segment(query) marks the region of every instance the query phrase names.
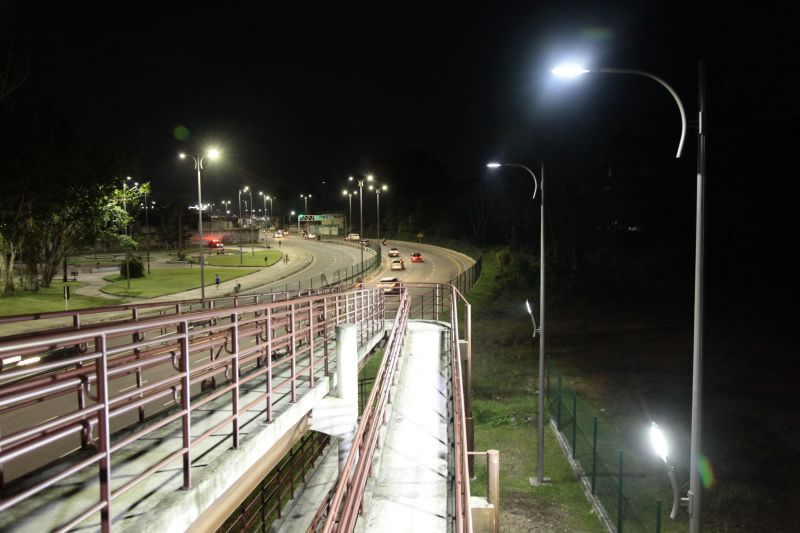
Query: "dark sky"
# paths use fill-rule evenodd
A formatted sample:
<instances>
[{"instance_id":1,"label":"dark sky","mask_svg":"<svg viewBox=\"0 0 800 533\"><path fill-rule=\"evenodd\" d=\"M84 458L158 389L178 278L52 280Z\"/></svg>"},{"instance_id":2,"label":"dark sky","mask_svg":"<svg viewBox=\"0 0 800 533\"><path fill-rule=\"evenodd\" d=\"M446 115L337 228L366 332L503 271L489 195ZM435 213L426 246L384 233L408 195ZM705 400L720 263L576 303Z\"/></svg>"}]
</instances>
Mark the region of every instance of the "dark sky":
<instances>
[{"instance_id":1,"label":"dark sky","mask_svg":"<svg viewBox=\"0 0 800 533\"><path fill-rule=\"evenodd\" d=\"M581 59L590 65L643 69L661 75L681 94L692 121L696 115L697 61L706 60L709 72L709 194L718 228L741 217L744 198L757 225L779 228L793 222L781 213L793 209L785 192L796 181L792 157L800 121L798 48L790 5L726 6L669 2L448 2L327 5L281 2L57 2L21 3L18 30L30 36L36 64L53 86L53 95L73 127L130 143L141 153L140 177L152 180L155 196L180 191L192 198L196 192L193 170L174 154L214 144L224 150L224 162L210 164L204 174L204 201L236 200L236 191L245 184L278 196L277 212L300 207L303 192L337 207L347 174L373 172L372 162L402 150L423 150L439 161L451 179L482 179L486 160L500 158L535 164L541 159L548 161L554 180L568 160L580 160L615 142L619 151L634 150L627 137L605 140L594 132L608 130L655 133L656 155L646 164L671 166L679 131L678 115L671 97L654 82L633 76L594 75L568 85L551 77L548 68L566 57ZM676 169L685 181L668 187L689 206L693 200L695 141L690 131L684 160ZM380 175L399 196L410 197L429 184ZM189 140L176 140L175 127L188 127Z\"/></svg>"},{"instance_id":2,"label":"dark sky","mask_svg":"<svg viewBox=\"0 0 800 533\"><path fill-rule=\"evenodd\" d=\"M636 67L657 72L682 91L690 112L695 106L696 61L702 56L713 65L746 69L789 55L792 36L780 10L745 12L727 6L725 12L648 3L488 2L467 7L467 3L402 3L321 7L308 3L64 2L26 5L27 23L42 62L60 85L57 96L67 116L79 127L106 132L137 145L144 157L141 171L155 182L177 183L192 172L174 161L176 151L216 143L225 151L226 164L208 173L210 196L233 194L241 182L267 189L280 181L298 189L319 189L322 180L338 189L344 175L369 171L369 159L403 148L424 149L442 161L449 172L458 175L473 172L490 156L509 154L535 161L542 156L527 148L538 133L568 124L579 131L584 115L602 113L605 104L637 115L660 105L665 111L664 135L677 136L677 123L668 95L645 80L602 79L571 88L555 85L546 70L563 56L582 57L591 65ZM174 127L185 125L192 136L185 143L175 140Z\"/></svg>"}]
</instances>

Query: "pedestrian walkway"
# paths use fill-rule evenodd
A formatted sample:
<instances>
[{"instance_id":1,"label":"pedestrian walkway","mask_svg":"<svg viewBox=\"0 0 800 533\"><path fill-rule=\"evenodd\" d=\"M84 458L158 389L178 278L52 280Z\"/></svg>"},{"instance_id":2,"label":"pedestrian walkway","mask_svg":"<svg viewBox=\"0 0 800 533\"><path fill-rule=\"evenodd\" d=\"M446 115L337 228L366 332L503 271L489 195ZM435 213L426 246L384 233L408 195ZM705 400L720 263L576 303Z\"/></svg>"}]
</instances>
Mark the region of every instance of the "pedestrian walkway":
<instances>
[{"instance_id":1,"label":"pedestrian walkway","mask_svg":"<svg viewBox=\"0 0 800 533\"><path fill-rule=\"evenodd\" d=\"M257 272L231 280L223 282L217 287L212 276L208 276L205 293L207 297L220 297L234 295L237 283L241 283L241 291L246 291L274 283L299 272L308 266L313 261L313 255L288 241L281 246L279 251L284 254L289 253L292 260L287 263L281 260L269 267L261 268ZM107 270L80 274L80 280L88 285L78 288L75 292L80 295L114 299L120 297L103 292L102 288L110 283L103 277L110 275ZM172 301L194 299L201 299L201 289L198 287L193 289L151 298L127 298L130 303ZM183 264L170 263L164 257L151 262L151 268L186 268ZM265 247L257 247L256 250L263 251ZM239 267L214 267L235 269ZM198 264L191 268L199 268Z\"/></svg>"}]
</instances>

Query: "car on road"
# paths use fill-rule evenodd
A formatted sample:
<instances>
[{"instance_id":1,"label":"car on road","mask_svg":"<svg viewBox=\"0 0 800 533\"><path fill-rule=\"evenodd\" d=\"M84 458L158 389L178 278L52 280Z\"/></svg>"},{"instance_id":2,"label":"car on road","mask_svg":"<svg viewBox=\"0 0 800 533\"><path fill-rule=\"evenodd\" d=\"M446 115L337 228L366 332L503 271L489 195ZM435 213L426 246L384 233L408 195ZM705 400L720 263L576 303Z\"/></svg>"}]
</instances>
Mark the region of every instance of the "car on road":
<instances>
[{"instance_id":1,"label":"car on road","mask_svg":"<svg viewBox=\"0 0 800 533\"><path fill-rule=\"evenodd\" d=\"M284 237L284 234L282 230L279 230L274 233L274 238L279 238Z\"/></svg>"},{"instance_id":2,"label":"car on road","mask_svg":"<svg viewBox=\"0 0 800 533\"><path fill-rule=\"evenodd\" d=\"M359 241L360 239L360 235L356 233L349 233L345 238L345 240L352 241Z\"/></svg>"},{"instance_id":3,"label":"car on road","mask_svg":"<svg viewBox=\"0 0 800 533\"><path fill-rule=\"evenodd\" d=\"M391 257L399 257L399 250L398 252L397 248L391 248L388 252L388 256Z\"/></svg>"},{"instance_id":4,"label":"car on road","mask_svg":"<svg viewBox=\"0 0 800 533\"><path fill-rule=\"evenodd\" d=\"M421 253L417 252L415 252L411 254L411 259L412 263L423 262L423 258Z\"/></svg>"},{"instance_id":5,"label":"car on road","mask_svg":"<svg viewBox=\"0 0 800 533\"><path fill-rule=\"evenodd\" d=\"M396 259L392 261L391 266L390 265L391 270L403 270L405 269L403 260L398 259Z\"/></svg>"},{"instance_id":6,"label":"car on road","mask_svg":"<svg viewBox=\"0 0 800 533\"><path fill-rule=\"evenodd\" d=\"M210 239L208 242L208 246L211 252L214 252L218 254L224 254L224 244L221 240L217 239Z\"/></svg>"},{"instance_id":7,"label":"car on road","mask_svg":"<svg viewBox=\"0 0 800 533\"><path fill-rule=\"evenodd\" d=\"M377 286L379 289L383 289L384 294L400 294L401 290L401 283L398 277L385 277L381 278Z\"/></svg>"},{"instance_id":8,"label":"car on road","mask_svg":"<svg viewBox=\"0 0 800 533\"><path fill-rule=\"evenodd\" d=\"M366 239L362 239L359 241L362 246L366 246L365 247L370 245L370 240Z\"/></svg>"}]
</instances>

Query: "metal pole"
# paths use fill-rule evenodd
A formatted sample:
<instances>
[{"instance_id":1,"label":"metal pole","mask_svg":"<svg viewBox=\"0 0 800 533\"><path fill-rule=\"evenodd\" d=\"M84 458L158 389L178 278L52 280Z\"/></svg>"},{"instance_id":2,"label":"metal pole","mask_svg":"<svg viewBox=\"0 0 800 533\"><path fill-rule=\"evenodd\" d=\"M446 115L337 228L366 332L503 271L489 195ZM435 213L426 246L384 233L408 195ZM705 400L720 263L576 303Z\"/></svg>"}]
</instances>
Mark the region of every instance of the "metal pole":
<instances>
[{"instance_id":1,"label":"metal pole","mask_svg":"<svg viewBox=\"0 0 800 533\"><path fill-rule=\"evenodd\" d=\"M380 191L377 187L376 189L377 209L377 240L380 241L380 200L379 202L380 195Z\"/></svg>"},{"instance_id":2,"label":"metal pole","mask_svg":"<svg viewBox=\"0 0 800 533\"><path fill-rule=\"evenodd\" d=\"M695 253L695 278L693 344L693 364L690 469L690 487L688 491L690 523L690 533L701 533L701 490L698 463L701 452L702 394L702 370L704 283L704 197L706 158L705 118L704 114L705 104L705 67L701 62L698 68L699 87L698 91L699 107L698 118L699 122L698 131L697 182Z\"/></svg>"},{"instance_id":3,"label":"metal pole","mask_svg":"<svg viewBox=\"0 0 800 533\"><path fill-rule=\"evenodd\" d=\"M360 216L360 231L359 235L362 240L364 238L363 223L363 180L359 180L359 194ZM362 253L362 270L363 268L363 251Z\"/></svg>"},{"instance_id":4,"label":"metal pole","mask_svg":"<svg viewBox=\"0 0 800 533\"><path fill-rule=\"evenodd\" d=\"M537 463L537 483L544 483L544 430L545 406L544 395L545 329L545 231L544 166L542 161L540 173L540 187L541 191L540 206L540 295L539 354L538 385L539 389L538 402L538 430Z\"/></svg>"},{"instance_id":5,"label":"metal pole","mask_svg":"<svg viewBox=\"0 0 800 533\"><path fill-rule=\"evenodd\" d=\"M195 159L197 173L198 195L198 222L200 241L200 270L201 292L201 301L205 300L204 267L203 244L202 210L201 179L202 156L198 155Z\"/></svg>"},{"instance_id":6,"label":"metal pole","mask_svg":"<svg viewBox=\"0 0 800 533\"><path fill-rule=\"evenodd\" d=\"M126 243L126 271L127 289L130 289L130 267L128 243ZM123 207L127 218L126 195L127 186L125 181L123 181ZM128 222L126 219L125 234L128 237Z\"/></svg>"},{"instance_id":7,"label":"metal pole","mask_svg":"<svg viewBox=\"0 0 800 533\"><path fill-rule=\"evenodd\" d=\"M145 225L147 228L147 271L149 276L151 272L150 261L150 232L148 214L149 207L147 201L147 195L145 192Z\"/></svg>"}]
</instances>

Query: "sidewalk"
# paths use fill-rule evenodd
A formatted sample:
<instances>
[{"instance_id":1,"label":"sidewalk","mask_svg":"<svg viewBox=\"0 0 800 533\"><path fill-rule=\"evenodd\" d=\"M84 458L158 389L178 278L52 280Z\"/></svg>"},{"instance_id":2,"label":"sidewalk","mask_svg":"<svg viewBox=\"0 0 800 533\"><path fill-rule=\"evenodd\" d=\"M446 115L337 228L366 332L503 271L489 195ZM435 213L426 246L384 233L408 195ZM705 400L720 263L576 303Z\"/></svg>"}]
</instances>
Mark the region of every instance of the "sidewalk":
<instances>
[{"instance_id":1,"label":"sidewalk","mask_svg":"<svg viewBox=\"0 0 800 533\"><path fill-rule=\"evenodd\" d=\"M214 284L213 279L209 277L206 284L206 297L213 298L233 295L237 283L241 283L243 291L251 290L255 288L277 282L306 268L313 261L313 256L307 252L295 246L289 241L284 241L278 251L290 255L290 263L284 263L282 259L277 263L269 267L262 268L254 273L221 283L219 287ZM81 281L89 284L79 288L74 292L81 295L113 299L120 297L108 294L102 291L102 287L110 284L102 278L110 272L93 272L81 274ZM144 298L128 297L128 303L136 303L172 301L191 299L200 299L202 290L198 287L193 289L151 298ZM151 268L179 268L181 267L162 258L161 260L151 261ZM214 267L218 268L235 269L239 267ZM265 249L261 246L256 248L260 251ZM191 268L199 268L198 264Z\"/></svg>"}]
</instances>

